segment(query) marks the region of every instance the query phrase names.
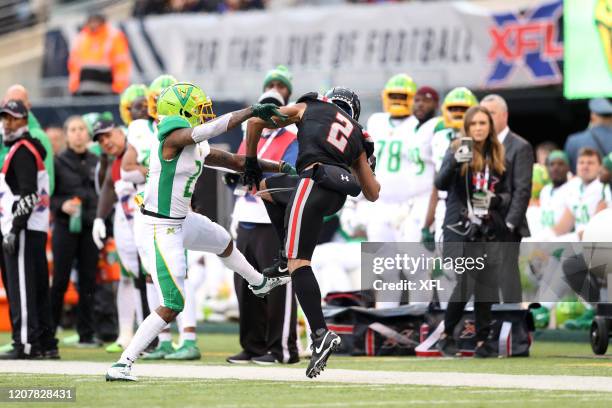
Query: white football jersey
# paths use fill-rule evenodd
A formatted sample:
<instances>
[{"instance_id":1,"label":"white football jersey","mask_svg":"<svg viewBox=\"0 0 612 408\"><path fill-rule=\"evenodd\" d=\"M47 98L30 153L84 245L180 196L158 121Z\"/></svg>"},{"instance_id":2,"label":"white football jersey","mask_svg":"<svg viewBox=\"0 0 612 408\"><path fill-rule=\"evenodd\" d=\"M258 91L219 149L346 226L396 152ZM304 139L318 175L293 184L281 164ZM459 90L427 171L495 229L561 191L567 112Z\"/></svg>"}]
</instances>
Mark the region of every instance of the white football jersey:
<instances>
[{"instance_id":1,"label":"white football jersey","mask_svg":"<svg viewBox=\"0 0 612 408\"><path fill-rule=\"evenodd\" d=\"M148 168L151 151L151 146L157 146L158 142L157 135L157 128L154 122L148 119L139 119L131 122L128 128L127 137L128 143L133 146L137 153L137 163ZM137 185L138 192L142 192L144 189L144 183Z\"/></svg>"},{"instance_id":2,"label":"white football jersey","mask_svg":"<svg viewBox=\"0 0 612 408\"><path fill-rule=\"evenodd\" d=\"M145 209L167 217L178 218L185 217L189 211L191 200L196 182L202 171L205 158L210 152L210 146L206 140L198 144L185 146L172 160L163 159L161 150L162 144L158 142L152 147L149 162L149 170L144 193L144 201ZM190 127L187 121L177 116L167 116L159 125L160 129L165 126L165 122L178 122L184 127ZM178 127L166 126L166 128L176 129Z\"/></svg>"},{"instance_id":3,"label":"white football jersey","mask_svg":"<svg viewBox=\"0 0 612 408\"><path fill-rule=\"evenodd\" d=\"M368 131L376 143L376 152L377 164L376 173L377 179L381 185L380 198L387 202L402 202L432 190L433 185L434 167L432 156L431 143L437 119L433 118L419 126L418 120L413 116L400 120L393 120L388 113L376 113L369 118L367 126Z\"/></svg>"},{"instance_id":4,"label":"white football jersey","mask_svg":"<svg viewBox=\"0 0 612 408\"><path fill-rule=\"evenodd\" d=\"M553 184L548 184L543 187L540 193L539 205L541 213L540 218L540 226L544 229L549 229L554 227L560 220L565 210L566 196L568 183L567 182L558 187L554 187Z\"/></svg>"},{"instance_id":5,"label":"white football jersey","mask_svg":"<svg viewBox=\"0 0 612 408\"><path fill-rule=\"evenodd\" d=\"M586 185L582 181L579 177L575 177L567 182L566 207L571 211L575 221L575 231L581 231L595 214L597 207L601 201L605 199L604 189L604 185L597 179Z\"/></svg>"}]
</instances>

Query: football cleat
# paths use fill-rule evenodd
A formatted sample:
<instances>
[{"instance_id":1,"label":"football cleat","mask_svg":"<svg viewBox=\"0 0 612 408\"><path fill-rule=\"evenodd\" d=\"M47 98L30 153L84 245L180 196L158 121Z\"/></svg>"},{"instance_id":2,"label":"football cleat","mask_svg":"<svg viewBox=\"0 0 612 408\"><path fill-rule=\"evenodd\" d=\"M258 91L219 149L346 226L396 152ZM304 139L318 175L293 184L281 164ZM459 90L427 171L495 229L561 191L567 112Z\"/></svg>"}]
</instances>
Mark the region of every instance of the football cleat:
<instances>
[{"instance_id":1,"label":"football cleat","mask_svg":"<svg viewBox=\"0 0 612 408\"><path fill-rule=\"evenodd\" d=\"M124 347L118 342L116 342L106 347L105 351L108 353L121 353L124 351Z\"/></svg>"},{"instance_id":2,"label":"football cleat","mask_svg":"<svg viewBox=\"0 0 612 408\"><path fill-rule=\"evenodd\" d=\"M159 360L164 359L166 355L174 353L175 349L170 341L162 341L154 351L144 356L142 360Z\"/></svg>"},{"instance_id":3,"label":"football cleat","mask_svg":"<svg viewBox=\"0 0 612 408\"><path fill-rule=\"evenodd\" d=\"M270 291L278 286L281 286L291 281L291 279L289 276L285 277L273 278L269 278L263 275L263 281L260 285L256 286L252 285L249 285L249 289L258 297L265 297Z\"/></svg>"},{"instance_id":4,"label":"football cleat","mask_svg":"<svg viewBox=\"0 0 612 408\"><path fill-rule=\"evenodd\" d=\"M321 332L319 336L312 335L312 343L311 347L312 353L309 364L306 371L306 376L310 378L314 378L322 372L326 366L328 358L330 357L331 353L337 350L341 342L340 337L332 331L323 329L319 329L318 332Z\"/></svg>"},{"instance_id":5,"label":"football cleat","mask_svg":"<svg viewBox=\"0 0 612 408\"><path fill-rule=\"evenodd\" d=\"M197 360L201 359L201 353L199 349L196 345L183 345L173 353L167 354L164 357L165 360Z\"/></svg>"},{"instance_id":6,"label":"football cleat","mask_svg":"<svg viewBox=\"0 0 612 408\"><path fill-rule=\"evenodd\" d=\"M284 251L281 250L277 259L274 260L274 264L264 269L262 273L265 277L274 278L286 277L290 276L287 263L288 263L287 257L284 255Z\"/></svg>"},{"instance_id":7,"label":"football cleat","mask_svg":"<svg viewBox=\"0 0 612 408\"><path fill-rule=\"evenodd\" d=\"M131 365L126 364L122 363L115 363L107 370L105 378L106 378L106 381L137 381L137 377L131 375Z\"/></svg>"}]
</instances>

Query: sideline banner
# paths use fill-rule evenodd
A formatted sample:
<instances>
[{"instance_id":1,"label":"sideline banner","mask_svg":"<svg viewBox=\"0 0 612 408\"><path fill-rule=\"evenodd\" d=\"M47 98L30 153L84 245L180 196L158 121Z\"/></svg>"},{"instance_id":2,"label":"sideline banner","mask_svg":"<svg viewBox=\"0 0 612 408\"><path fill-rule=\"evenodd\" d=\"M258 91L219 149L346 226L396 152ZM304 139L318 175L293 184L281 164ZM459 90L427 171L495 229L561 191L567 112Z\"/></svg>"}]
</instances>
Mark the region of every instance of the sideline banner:
<instances>
[{"instance_id":1,"label":"sideline banner","mask_svg":"<svg viewBox=\"0 0 612 408\"><path fill-rule=\"evenodd\" d=\"M128 37L134 61L135 76L147 80L163 72L202 84L213 97L251 99L259 95L265 72L278 64L285 64L292 70L295 80L294 96L306 91L326 89L333 84L353 87L366 97L377 95L389 76L399 72L407 72L420 84L427 84L445 90L457 86L466 86L477 89L528 87L562 83L560 67L563 54L560 23L563 7L562 0L510 2L493 0L476 4L464 1L414 2L398 4L321 6L222 14L189 14L154 16L141 20L130 20L119 24Z\"/></svg>"}]
</instances>

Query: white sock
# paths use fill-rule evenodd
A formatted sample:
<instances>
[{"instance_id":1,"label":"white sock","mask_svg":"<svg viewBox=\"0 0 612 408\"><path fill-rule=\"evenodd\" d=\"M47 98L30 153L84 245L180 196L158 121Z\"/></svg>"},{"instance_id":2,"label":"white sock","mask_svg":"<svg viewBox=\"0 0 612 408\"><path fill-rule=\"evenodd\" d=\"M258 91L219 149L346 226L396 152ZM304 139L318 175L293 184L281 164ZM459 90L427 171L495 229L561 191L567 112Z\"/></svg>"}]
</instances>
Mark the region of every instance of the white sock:
<instances>
[{"instance_id":1,"label":"white sock","mask_svg":"<svg viewBox=\"0 0 612 408\"><path fill-rule=\"evenodd\" d=\"M181 313L183 321L182 324L183 328L188 327L196 327L196 302L193 283L190 278L184 281L185 295L185 307Z\"/></svg>"},{"instance_id":2,"label":"white sock","mask_svg":"<svg viewBox=\"0 0 612 408\"><path fill-rule=\"evenodd\" d=\"M221 260L226 267L242 276L250 285L257 286L262 284L264 279L263 275L256 271L252 265L251 266L241 252L234 246L231 254L227 257L220 257Z\"/></svg>"},{"instance_id":3,"label":"white sock","mask_svg":"<svg viewBox=\"0 0 612 408\"><path fill-rule=\"evenodd\" d=\"M119 362L125 364L131 365L151 342L166 326L167 324L156 312L152 312L141 324L129 345L122 354Z\"/></svg>"},{"instance_id":4,"label":"white sock","mask_svg":"<svg viewBox=\"0 0 612 408\"><path fill-rule=\"evenodd\" d=\"M118 317L119 335L116 341L124 347L129 343L133 335L133 329L135 310L135 290L132 278L121 277L118 286L116 302L117 304Z\"/></svg>"},{"instance_id":5,"label":"white sock","mask_svg":"<svg viewBox=\"0 0 612 408\"><path fill-rule=\"evenodd\" d=\"M172 336L170 332L171 331L162 331L158 336L159 342L168 342L172 340ZM165 327L164 330L166 329Z\"/></svg>"},{"instance_id":6,"label":"white sock","mask_svg":"<svg viewBox=\"0 0 612 408\"><path fill-rule=\"evenodd\" d=\"M140 325L144 319L145 318L143 310L142 291L137 288L134 286L135 312L137 325Z\"/></svg>"},{"instance_id":7,"label":"white sock","mask_svg":"<svg viewBox=\"0 0 612 408\"><path fill-rule=\"evenodd\" d=\"M187 340L195 341L196 339L196 333L194 332L183 332L185 331L181 332L181 341L183 342Z\"/></svg>"}]
</instances>

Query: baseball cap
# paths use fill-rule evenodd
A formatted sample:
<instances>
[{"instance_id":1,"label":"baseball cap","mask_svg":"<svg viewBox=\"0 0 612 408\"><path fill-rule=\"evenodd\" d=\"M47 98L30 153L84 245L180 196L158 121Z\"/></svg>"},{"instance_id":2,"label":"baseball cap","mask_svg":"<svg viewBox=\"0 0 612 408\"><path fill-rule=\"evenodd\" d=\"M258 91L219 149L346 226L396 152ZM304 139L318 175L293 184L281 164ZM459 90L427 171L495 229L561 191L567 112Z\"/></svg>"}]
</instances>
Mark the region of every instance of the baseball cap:
<instances>
[{"instance_id":1,"label":"baseball cap","mask_svg":"<svg viewBox=\"0 0 612 408\"><path fill-rule=\"evenodd\" d=\"M439 95L436 90L431 87L427 86L422 86L417 90L416 95L420 95L433 100L437 102L439 102Z\"/></svg>"},{"instance_id":2,"label":"baseball cap","mask_svg":"<svg viewBox=\"0 0 612 408\"><path fill-rule=\"evenodd\" d=\"M612 115L612 103L606 98L594 98L589 101L589 107L590 111L596 114L601 115Z\"/></svg>"},{"instance_id":3,"label":"baseball cap","mask_svg":"<svg viewBox=\"0 0 612 408\"><path fill-rule=\"evenodd\" d=\"M97 141L100 136L109 132L115 128L115 124L112 120L101 118L94 123L92 130L93 136L93 141Z\"/></svg>"},{"instance_id":4,"label":"baseball cap","mask_svg":"<svg viewBox=\"0 0 612 408\"><path fill-rule=\"evenodd\" d=\"M28 115L28 109L22 101L18 100L8 100L0 109L0 115L7 114L15 118L26 118Z\"/></svg>"}]
</instances>

